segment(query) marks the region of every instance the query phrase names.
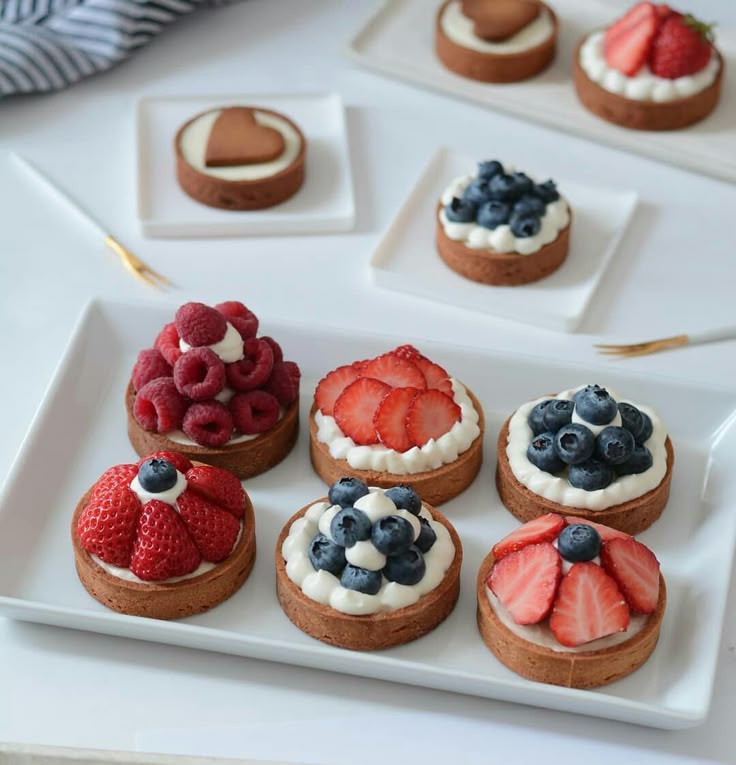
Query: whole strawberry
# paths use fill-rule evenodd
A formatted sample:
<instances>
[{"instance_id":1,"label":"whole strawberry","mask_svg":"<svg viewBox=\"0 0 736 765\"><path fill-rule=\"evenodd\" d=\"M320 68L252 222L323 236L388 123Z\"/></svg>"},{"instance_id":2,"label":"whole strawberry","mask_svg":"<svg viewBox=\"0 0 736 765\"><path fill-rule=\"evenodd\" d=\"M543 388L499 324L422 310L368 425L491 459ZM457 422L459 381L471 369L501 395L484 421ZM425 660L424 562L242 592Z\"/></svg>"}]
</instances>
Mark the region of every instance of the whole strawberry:
<instances>
[{"instance_id":1,"label":"whole strawberry","mask_svg":"<svg viewBox=\"0 0 736 765\"><path fill-rule=\"evenodd\" d=\"M649 62L652 72L659 77L673 79L694 74L706 67L713 53L712 38L712 25L705 24L689 14L673 13L664 20L653 43Z\"/></svg>"}]
</instances>

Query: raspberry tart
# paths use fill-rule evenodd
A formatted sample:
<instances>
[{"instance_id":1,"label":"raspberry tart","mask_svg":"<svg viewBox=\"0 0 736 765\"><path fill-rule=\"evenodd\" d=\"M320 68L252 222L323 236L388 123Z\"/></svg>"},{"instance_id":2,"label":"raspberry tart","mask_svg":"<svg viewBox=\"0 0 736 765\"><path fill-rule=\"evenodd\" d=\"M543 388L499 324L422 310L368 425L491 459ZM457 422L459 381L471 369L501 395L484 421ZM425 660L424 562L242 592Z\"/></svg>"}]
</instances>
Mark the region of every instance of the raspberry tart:
<instances>
[{"instance_id":1,"label":"raspberry tart","mask_svg":"<svg viewBox=\"0 0 736 765\"><path fill-rule=\"evenodd\" d=\"M225 468L243 479L269 470L289 454L297 438L300 369L293 361L284 361L282 349L272 337L258 336L258 318L239 301L228 301L213 307L191 301L178 309L174 321L164 326L151 348L140 351L126 393L129 438L140 457L156 450L178 451L190 458Z\"/></svg>"},{"instance_id":2,"label":"raspberry tart","mask_svg":"<svg viewBox=\"0 0 736 765\"><path fill-rule=\"evenodd\" d=\"M370 486L388 487L407 480L427 502L438 505L461 493L473 481L481 466L484 423L482 408L472 392L412 346L404 345L378 357L339 367L319 381L310 415L310 455L315 470L329 486L344 475L354 475Z\"/></svg>"},{"instance_id":3,"label":"raspberry tart","mask_svg":"<svg viewBox=\"0 0 736 765\"><path fill-rule=\"evenodd\" d=\"M568 255L572 216L570 205L560 194L553 180L538 183L523 172L516 172L496 160L480 162L475 173L455 178L444 191L437 208L436 245L440 256L449 267L466 278L489 285L508 286L522 285L544 278L559 268Z\"/></svg>"},{"instance_id":4,"label":"raspberry tart","mask_svg":"<svg viewBox=\"0 0 736 765\"><path fill-rule=\"evenodd\" d=\"M650 656L658 640L666 603L666 587L656 555L633 537L600 524L550 513L527 523L498 542L482 563L477 578L477 621L482 638L496 657L513 671L535 681L577 688L592 688L615 681L638 669Z\"/></svg>"},{"instance_id":5,"label":"raspberry tart","mask_svg":"<svg viewBox=\"0 0 736 765\"><path fill-rule=\"evenodd\" d=\"M340 479L330 487L328 496L305 507L291 517L282 530L276 545L277 593L284 612L297 627L313 637L333 645L358 650L382 649L419 638L439 625L453 610L459 594L462 547L455 529L441 513L423 502L413 489L403 484L385 489L369 487L359 479L351 476Z\"/></svg>"},{"instance_id":6,"label":"raspberry tart","mask_svg":"<svg viewBox=\"0 0 736 765\"><path fill-rule=\"evenodd\" d=\"M595 521L630 534L640 533L658 519L667 503L674 461L674 450L664 424L654 410L621 398L596 384L561 392L555 397L543 397L524 404L504 423L498 438L497 488L502 501L513 515L525 522L550 512Z\"/></svg>"},{"instance_id":7,"label":"raspberry tart","mask_svg":"<svg viewBox=\"0 0 736 765\"><path fill-rule=\"evenodd\" d=\"M703 119L711 113L719 101L725 62L713 43L712 27L699 21L693 15L680 13L663 3L639 2L607 29L595 31L581 40L575 52L574 75L578 97L585 107L604 119L624 127L642 130L670 130L683 128Z\"/></svg>"},{"instance_id":8,"label":"raspberry tart","mask_svg":"<svg viewBox=\"0 0 736 765\"><path fill-rule=\"evenodd\" d=\"M109 468L79 501L72 519L71 534L77 572L82 583L90 594L108 608L127 614L163 619L179 618L208 610L231 596L246 580L253 566L256 548L254 511L249 498L235 475L220 468L191 462L182 454L162 451L149 455L135 464L120 464Z\"/></svg>"},{"instance_id":9,"label":"raspberry tart","mask_svg":"<svg viewBox=\"0 0 736 765\"><path fill-rule=\"evenodd\" d=\"M446 0L439 9L436 20L435 45L437 56L448 69L464 77L491 83L517 82L535 76L546 68L554 58L558 33L557 17L551 7L539 0Z\"/></svg>"}]
</instances>

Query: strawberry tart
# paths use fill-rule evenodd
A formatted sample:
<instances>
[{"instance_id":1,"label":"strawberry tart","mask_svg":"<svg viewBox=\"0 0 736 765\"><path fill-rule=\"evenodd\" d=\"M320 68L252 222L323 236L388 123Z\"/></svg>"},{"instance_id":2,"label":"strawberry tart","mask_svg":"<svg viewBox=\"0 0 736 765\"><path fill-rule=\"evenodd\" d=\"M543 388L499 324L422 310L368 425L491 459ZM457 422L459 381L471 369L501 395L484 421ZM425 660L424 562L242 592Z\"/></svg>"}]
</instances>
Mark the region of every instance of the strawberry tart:
<instances>
[{"instance_id":1,"label":"strawberry tart","mask_svg":"<svg viewBox=\"0 0 736 765\"><path fill-rule=\"evenodd\" d=\"M644 130L671 130L685 127L703 119L715 108L719 100L724 70L724 60L713 44L712 26L700 22L693 15L680 13L663 3L640 2L606 29L592 32L577 45L574 62L574 76L578 97L589 110L606 120L628 128Z\"/></svg>"},{"instance_id":2,"label":"strawberry tart","mask_svg":"<svg viewBox=\"0 0 736 765\"><path fill-rule=\"evenodd\" d=\"M512 514L524 522L551 512L564 516L578 516L632 534L640 533L658 519L667 503L674 461L674 449L662 421L652 408L634 403L596 384L564 391L554 397L542 397L520 406L501 428L498 440L497 488L501 499Z\"/></svg>"},{"instance_id":3,"label":"strawberry tart","mask_svg":"<svg viewBox=\"0 0 736 765\"><path fill-rule=\"evenodd\" d=\"M464 77L491 83L505 83L521 81L536 75L546 68L554 58L558 33L558 21L552 8L540 0L446 0L439 9L436 20L435 45L437 56L448 69Z\"/></svg>"},{"instance_id":4,"label":"strawberry tart","mask_svg":"<svg viewBox=\"0 0 736 765\"><path fill-rule=\"evenodd\" d=\"M484 423L482 408L472 392L412 346L405 345L374 358L335 368L319 382L310 414L310 455L315 470L329 486L345 475L355 475L369 486L388 487L406 480L426 501L436 505L447 501L471 485L481 466Z\"/></svg>"},{"instance_id":5,"label":"strawberry tart","mask_svg":"<svg viewBox=\"0 0 736 765\"><path fill-rule=\"evenodd\" d=\"M253 566L256 551L254 510L236 475L220 468L191 462L182 454L162 451L147 456L135 464L120 464L109 468L81 498L72 517L71 534L77 573L86 590L108 608L127 614L163 619L178 618L205 611L227 599L245 582Z\"/></svg>"},{"instance_id":6,"label":"strawberry tart","mask_svg":"<svg viewBox=\"0 0 736 765\"><path fill-rule=\"evenodd\" d=\"M328 496L307 505L289 519L281 532L276 547L277 593L284 612L297 627L313 637L333 645L358 650L382 649L419 638L439 625L453 610L459 596L462 546L455 529L442 514L422 501L413 489L403 484L386 489L370 487L354 476L340 478L330 487Z\"/></svg>"},{"instance_id":7,"label":"strawberry tart","mask_svg":"<svg viewBox=\"0 0 736 765\"><path fill-rule=\"evenodd\" d=\"M165 325L156 338L153 347L139 352L126 393L129 439L140 456L159 450L179 451L190 458L228 469L242 479L264 472L285 458L292 449L298 434L298 406L300 371L295 362L284 361L281 347L272 337L257 337L258 318L240 302L228 301L212 307L193 301L178 308L174 321Z\"/></svg>"},{"instance_id":8,"label":"strawberry tart","mask_svg":"<svg viewBox=\"0 0 736 765\"><path fill-rule=\"evenodd\" d=\"M482 639L498 659L515 672L536 681L577 688L591 688L608 684L635 671L648 659L657 644L666 603L666 588L656 556L644 545L628 535L593 522L548 513L520 527L497 543L482 563L477 578L477 620Z\"/></svg>"}]
</instances>

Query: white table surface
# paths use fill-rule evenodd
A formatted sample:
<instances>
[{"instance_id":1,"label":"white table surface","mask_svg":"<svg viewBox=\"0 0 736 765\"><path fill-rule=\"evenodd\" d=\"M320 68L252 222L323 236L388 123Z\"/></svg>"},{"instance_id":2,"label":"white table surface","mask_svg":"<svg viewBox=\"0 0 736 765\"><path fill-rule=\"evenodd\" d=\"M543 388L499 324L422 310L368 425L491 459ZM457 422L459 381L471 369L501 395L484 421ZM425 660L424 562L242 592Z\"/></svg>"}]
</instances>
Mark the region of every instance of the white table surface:
<instances>
[{"instance_id":1,"label":"white table surface","mask_svg":"<svg viewBox=\"0 0 736 765\"><path fill-rule=\"evenodd\" d=\"M373 5L355 0L250 0L186 18L120 68L60 94L0 102L0 148L20 151L64 185L133 250L177 282L177 291L159 295L129 277L93 234L5 161L0 166L0 481L5 478L83 303L95 295L134 300L243 299L260 315L382 331L598 364L591 343L604 336L624 340L697 330L734 322L734 238L711 235L736 209L736 188L527 124L361 71L341 56L342 46ZM0 740L123 749L153 746L160 750L277 759L287 756L325 765L345 761L345 750L334 751L324 736L326 719L335 718L343 744L350 725L362 734L351 763L382 761L410 752L400 741L403 729L411 728L412 750L425 765L446 760L449 752L464 752L466 762L487 762L505 754L521 763L536 755L552 763L585 757L607 764L631 756L638 762L736 762L732 725L736 694L736 591L732 586L710 719L701 727L679 732L664 732L600 720L200 652L0 620ZM367 266L372 250L425 162L440 143L480 156L526 151L532 165L546 164L551 175L575 172L580 178L638 190L644 201L592 307L577 335L553 334L372 288ZM331 236L195 241L143 240L135 218L134 104L141 95L326 91L338 91L346 102L358 215L355 232ZM736 346L733 342L622 362L634 370L736 386ZM736 24L736 6L729 0L700 0L700 14ZM322 744L310 739L311 725L317 726ZM615 0L611 13L628 4Z\"/></svg>"}]
</instances>

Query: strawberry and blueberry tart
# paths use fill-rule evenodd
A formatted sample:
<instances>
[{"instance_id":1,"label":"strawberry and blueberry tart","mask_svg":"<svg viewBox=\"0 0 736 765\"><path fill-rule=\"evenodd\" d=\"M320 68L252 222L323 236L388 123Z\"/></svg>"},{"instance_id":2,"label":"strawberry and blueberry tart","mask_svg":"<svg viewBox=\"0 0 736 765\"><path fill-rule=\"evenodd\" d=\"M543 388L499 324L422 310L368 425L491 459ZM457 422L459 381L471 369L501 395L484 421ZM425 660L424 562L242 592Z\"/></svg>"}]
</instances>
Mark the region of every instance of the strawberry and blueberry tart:
<instances>
[{"instance_id":1,"label":"strawberry and blueberry tart","mask_svg":"<svg viewBox=\"0 0 736 765\"><path fill-rule=\"evenodd\" d=\"M653 409L627 400L596 384L564 391L554 397L546 396L523 404L506 420L499 433L496 481L500 498L512 514L524 522L549 513L582 517L631 534L640 533L658 519L667 503L674 461L674 451L664 423Z\"/></svg>"},{"instance_id":2,"label":"strawberry and blueberry tart","mask_svg":"<svg viewBox=\"0 0 736 765\"><path fill-rule=\"evenodd\" d=\"M572 215L570 205L560 194L554 181L537 182L523 172L518 172L496 160L478 162L477 172L456 178L444 190L436 211L436 244L439 255L450 268L468 279L489 285L510 286L526 284L548 276L560 267L568 255Z\"/></svg>"},{"instance_id":3,"label":"strawberry and blueberry tart","mask_svg":"<svg viewBox=\"0 0 736 765\"><path fill-rule=\"evenodd\" d=\"M580 42L575 52L574 75L578 97L589 110L604 119L624 127L643 130L670 130L682 128L704 119L716 106L719 100L724 70L724 60L714 45L712 26L700 21L690 14L684 14L663 3L640 2L606 29L593 32Z\"/></svg>"},{"instance_id":4,"label":"strawberry and blueberry tart","mask_svg":"<svg viewBox=\"0 0 736 765\"><path fill-rule=\"evenodd\" d=\"M411 487L401 484L385 489L369 486L355 476L344 476L330 487L328 496L307 505L289 519L282 530L275 550L278 598L285 613L298 628L316 638L333 645L358 650L382 649L416 639L437 627L452 611L459 596L462 546L455 529L439 511L424 502Z\"/></svg>"},{"instance_id":5,"label":"strawberry and blueberry tart","mask_svg":"<svg viewBox=\"0 0 736 765\"><path fill-rule=\"evenodd\" d=\"M290 452L297 438L300 370L296 363L284 360L281 346L270 336L257 337L259 319L239 301L228 301L212 307L196 302L186 303L177 310L174 321L165 325L156 338L153 347L139 352L126 393L129 439L140 456L162 449L181 452L190 458L227 469L242 479L264 472L283 460Z\"/></svg>"},{"instance_id":6,"label":"strawberry and blueberry tart","mask_svg":"<svg viewBox=\"0 0 736 765\"><path fill-rule=\"evenodd\" d=\"M107 469L80 500L72 517L71 534L77 572L85 589L102 604L118 612L161 619L180 618L205 611L227 599L245 582L253 566L256 551L254 510L250 500L236 476L221 468L192 462L181 453L158 451L133 464L119 464Z\"/></svg>"},{"instance_id":7,"label":"strawberry and blueberry tart","mask_svg":"<svg viewBox=\"0 0 736 765\"><path fill-rule=\"evenodd\" d=\"M338 367L327 374L318 384L310 416L310 454L315 471L329 486L345 475L354 475L370 486L387 487L408 481L424 499L434 505L442 504L466 489L476 476L481 466L484 423L482 407L471 391L411 345L404 345L377 357Z\"/></svg>"},{"instance_id":8,"label":"strawberry and blueberry tart","mask_svg":"<svg viewBox=\"0 0 736 765\"><path fill-rule=\"evenodd\" d=\"M530 521L498 542L481 564L477 580L477 621L482 638L496 657L513 671L535 681L576 688L592 688L615 681L638 669L650 656L658 640L666 603L666 587L656 555L633 537L600 524L550 513Z\"/></svg>"}]
</instances>

